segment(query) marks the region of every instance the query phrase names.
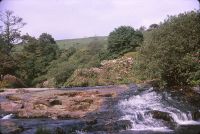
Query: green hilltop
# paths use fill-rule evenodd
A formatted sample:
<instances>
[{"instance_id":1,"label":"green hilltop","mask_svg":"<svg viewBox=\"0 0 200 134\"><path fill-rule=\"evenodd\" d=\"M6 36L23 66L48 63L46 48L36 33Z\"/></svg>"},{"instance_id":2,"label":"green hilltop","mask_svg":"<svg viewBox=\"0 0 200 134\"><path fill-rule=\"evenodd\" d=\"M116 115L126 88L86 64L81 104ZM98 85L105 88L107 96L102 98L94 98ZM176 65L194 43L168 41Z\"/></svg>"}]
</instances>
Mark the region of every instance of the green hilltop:
<instances>
[{"instance_id":1,"label":"green hilltop","mask_svg":"<svg viewBox=\"0 0 200 134\"><path fill-rule=\"evenodd\" d=\"M78 38L74 39L70 39L56 40L56 42L60 49L67 49L71 47L79 48L84 47L85 47L93 41L96 40L99 42L101 42L103 44L107 44L107 36L94 36L94 37Z\"/></svg>"}]
</instances>

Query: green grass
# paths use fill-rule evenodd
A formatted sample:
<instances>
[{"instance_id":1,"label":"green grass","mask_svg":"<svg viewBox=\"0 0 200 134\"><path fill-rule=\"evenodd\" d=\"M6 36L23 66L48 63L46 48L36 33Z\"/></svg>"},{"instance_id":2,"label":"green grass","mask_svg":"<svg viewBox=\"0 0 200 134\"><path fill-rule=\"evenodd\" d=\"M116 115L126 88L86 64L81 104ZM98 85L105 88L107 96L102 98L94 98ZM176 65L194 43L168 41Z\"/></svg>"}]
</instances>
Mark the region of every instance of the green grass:
<instances>
[{"instance_id":1,"label":"green grass","mask_svg":"<svg viewBox=\"0 0 200 134\"><path fill-rule=\"evenodd\" d=\"M68 49L69 47L82 48L87 47L87 45L88 45L93 41L96 39L97 40L101 42L103 43L101 44L107 44L107 37L105 36L99 36L95 37L81 38L76 39L72 39L58 40L56 41L58 46L59 46L60 49Z\"/></svg>"}]
</instances>

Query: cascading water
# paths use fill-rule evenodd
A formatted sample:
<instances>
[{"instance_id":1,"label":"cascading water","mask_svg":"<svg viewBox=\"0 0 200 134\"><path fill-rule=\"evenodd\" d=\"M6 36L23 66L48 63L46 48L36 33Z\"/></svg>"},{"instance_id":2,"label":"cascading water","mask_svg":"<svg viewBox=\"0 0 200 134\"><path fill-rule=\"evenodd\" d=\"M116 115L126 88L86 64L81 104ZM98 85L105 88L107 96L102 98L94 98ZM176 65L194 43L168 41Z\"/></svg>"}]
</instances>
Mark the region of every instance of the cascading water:
<instances>
[{"instance_id":1,"label":"cascading water","mask_svg":"<svg viewBox=\"0 0 200 134\"><path fill-rule=\"evenodd\" d=\"M161 120L153 118L153 115L151 114L153 111L157 111L165 113L176 123L180 125L193 124L200 124L200 122L194 121L192 120L192 116L190 111L188 111L185 109L181 109L181 110L175 106L171 105L173 100L170 96L165 94L165 97L163 97L163 94L153 91L153 88L150 88L150 89L143 91L139 93L135 94L131 97L129 99L121 100L118 105L119 109L122 111L123 115L121 119L130 120L132 123L132 130L146 130L167 131L171 131L171 129Z\"/></svg>"}]
</instances>

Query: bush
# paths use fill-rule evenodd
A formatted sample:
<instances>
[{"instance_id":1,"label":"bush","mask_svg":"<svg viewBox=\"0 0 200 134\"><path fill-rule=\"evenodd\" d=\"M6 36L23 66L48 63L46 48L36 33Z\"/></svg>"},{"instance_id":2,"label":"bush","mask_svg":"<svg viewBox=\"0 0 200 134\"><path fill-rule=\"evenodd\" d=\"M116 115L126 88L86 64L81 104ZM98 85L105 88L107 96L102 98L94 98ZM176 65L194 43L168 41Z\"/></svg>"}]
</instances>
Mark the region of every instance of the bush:
<instances>
[{"instance_id":1,"label":"bush","mask_svg":"<svg viewBox=\"0 0 200 134\"><path fill-rule=\"evenodd\" d=\"M139 49L139 55L137 59L137 64L135 65L137 72L138 76L142 79L157 79L161 80L162 85L169 87L180 87L191 86L191 84L199 84L200 75L199 70L200 72L200 63L199 59L200 55L200 20L197 12L187 12L189 13L180 14L177 16L172 16L167 19L164 23L160 24L159 28L150 31L145 33L144 43Z\"/></svg>"},{"instance_id":2,"label":"bush","mask_svg":"<svg viewBox=\"0 0 200 134\"><path fill-rule=\"evenodd\" d=\"M108 41L108 50L110 54L111 57L116 58L121 55L122 55L127 52L132 51L142 42L143 38L143 34L141 32L133 30L135 29L129 26L122 26L118 28L117 28L112 32L109 34Z\"/></svg>"},{"instance_id":3,"label":"bush","mask_svg":"<svg viewBox=\"0 0 200 134\"><path fill-rule=\"evenodd\" d=\"M6 88L8 84L6 81L0 81L0 92L4 92L6 90L3 88Z\"/></svg>"},{"instance_id":4,"label":"bush","mask_svg":"<svg viewBox=\"0 0 200 134\"><path fill-rule=\"evenodd\" d=\"M22 82L23 81L18 78L14 76L10 75L6 74L8 75L6 75L3 77L3 81L1 83L7 88L23 88L27 86Z\"/></svg>"}]
</instances>

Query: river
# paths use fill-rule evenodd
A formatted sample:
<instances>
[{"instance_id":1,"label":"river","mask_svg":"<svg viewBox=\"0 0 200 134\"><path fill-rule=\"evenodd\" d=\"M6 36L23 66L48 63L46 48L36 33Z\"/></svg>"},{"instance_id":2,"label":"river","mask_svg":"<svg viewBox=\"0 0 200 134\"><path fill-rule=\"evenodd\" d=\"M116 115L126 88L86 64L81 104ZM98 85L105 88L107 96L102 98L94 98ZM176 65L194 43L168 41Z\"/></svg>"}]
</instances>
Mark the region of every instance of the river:
<instances>
[{"instance_id":1,"label":"river","mask_svg":"<svg viewBox=\"0 0 200 134\"><path fill-rule=\"evenodd\" d=\"M14 122L19 125L25 130L20 134L35 134L36 128L42 126L51 129L58 127L62 128L66 133L81 134L140 134L161 134L159 133L168 134L200 134L200 120L194 118L194 112L200 113L200 108L195 106L189 105L178 100L168 92L160 92L155 90L151 87L146 87L140 88L135 85L131 85L129 90L123 93L116 98L115 99L109 98L102 108L98 111L90 114L83 119L67 120L36 119L15 119L13 114L8 114L3 117L0 122L7 120ZM88 124L88 120L90 121ZM81 90L81 88L78 89Z\"/></svg>"}]
</instances>

